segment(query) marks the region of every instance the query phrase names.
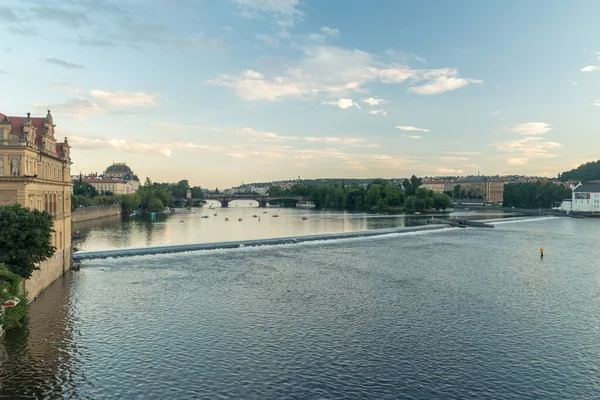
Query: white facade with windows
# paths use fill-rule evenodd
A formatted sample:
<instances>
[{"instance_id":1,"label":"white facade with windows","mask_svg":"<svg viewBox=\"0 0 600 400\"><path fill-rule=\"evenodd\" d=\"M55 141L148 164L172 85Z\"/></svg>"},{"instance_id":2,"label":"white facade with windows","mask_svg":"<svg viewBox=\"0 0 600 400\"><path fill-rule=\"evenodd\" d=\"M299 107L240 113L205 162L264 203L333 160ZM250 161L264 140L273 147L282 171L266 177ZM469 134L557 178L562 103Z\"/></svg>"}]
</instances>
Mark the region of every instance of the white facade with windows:
<instances>
[{"instance_id":1,"label":"white facade with windows","mask_svg":"<svg viewBox=\"0 0 600 400\"><path fill-rule=\"evenodd\" d=\"M570 211L577 212L585 212L600 213L600 184L596 183L592 184L580 184L573 189L572 198L570 202ZM564 202L563 205L568 207L568 202Z\"/></svg>"}]
</instances>

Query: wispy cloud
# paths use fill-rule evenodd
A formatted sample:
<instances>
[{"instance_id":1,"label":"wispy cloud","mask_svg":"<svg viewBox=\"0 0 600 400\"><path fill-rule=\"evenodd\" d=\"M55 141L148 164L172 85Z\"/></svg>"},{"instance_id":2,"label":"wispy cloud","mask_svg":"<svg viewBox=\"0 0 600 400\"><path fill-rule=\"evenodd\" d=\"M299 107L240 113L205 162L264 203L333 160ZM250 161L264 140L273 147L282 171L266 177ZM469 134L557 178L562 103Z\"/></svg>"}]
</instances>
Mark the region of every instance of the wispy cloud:
<instances>
[{"instance_id":1,"label":"wispy cloud","mask_svg":"<svg viewBox=\"0 0 600 400\"><path fill-rule=\"evenodd\" d=\"M32 8L31 11L35 18L40 20L59 24L69 28L78 28L89 22L87 15L81 11L67 10L55 5L49 6L43 5Z\"/></svg>"},{"instance_id":2,"label":"wispy cloud","mask_svg":"<svg viewBox=\"0 0 600 400\"><path fill-rule=\"evenodd\" d=\"M321 30L322 33L326 35L331 37L335 37L339 36L339 29L337 29L326 27L322 27Z\"/></svg>"},{"instance_id":3,"label":"wispy cloud","mask_svg":"<svg viewBox=\"0 0 600 400\"><path fill-rule=\"evenodd\" d=\"M55 58L46 58L43 60L48 63L52 64L71 69L85 69L85 66L78 64L59 59Z\"/></svg>"},{"instance_id":4,"label":"wispy cloud","mask_svg":"<svg viewBox=\"0 0 600 400\"><path fill-rule=\"evenodd\" d=\"M161 94L156 93L131 92L119 91L114 91L92 90L90 93L90 97L102 104L115 107L152 107L157 105L156 100Z\"/></svg>"},{"instance_id":5,"label":"wispy cloud","mask_svg":"<svg viewBox=\"0 0 600 400\"><path fill-rule=\"evenodd\" d=\"M375 106L386 103L388 102L378 97L370 97L365 99L364 99L361 101L368 104L371 106Z\"/></svg>"},{"instance_id":6,"label":"wispy cloud","mask_svg":"<svg viewBox=\"0 0 600 400\"><path fill-rule=\"evenodd\" d=\"M369 110L369 113L373 115L378 115L385 116L387 114L386 111L380 109L378 110Z\"/></svg>"},{"instance_id":7,"label":"wispy cloud","mask_svg":"<svg viewBox=\"0 0 600 400\"><path fill-rule=\"evenodd\" d=\"M312 143L321 143L334 144L349 145L362 143L366 139L358 138L333 137L303 137L302 140Z\"/></svg>"},{"instance_id":8,"label":"wispy cloud","mask_svg":"<svg viewBox=\"0 0 600 400\"><path fill-rule=\"evenodd\" d=\"M424 136L416 135L409 135L403 134L400 136L405 137L411 139L422 139L423 137Z\"/></svg>"},{"instance_id":9,"label":"wispy cloud","mask_svg":"<svg viewBox=\"0 0 600 400\"><path fill-rule=\"evenodd\" d=\"M448 151L443 152L447 154L464 155L479 155L483 153L481 152L467 152L469 151L464 152Z\"/></svg>"},{"instance_id":10,"label":"wispy cloud","mask_svg":"<svg viewBox=\"0 0 600 400\"><path fill-rule=\"evenodd\" d=\"M388 65L383 67L376 57L359 49L349 50L332 46L311 46L302 48L304 56L296 63L270 78L261 73L259 77L248 76L243 73L239 76L223 74L216 78L207 80L207 84L219 85L231 88L241 98L248 100L279 100L292 97L308 100L312 100L320 95L331 97L346 96L353 92L362 92L366 84L377 82L388 84L396 84L409 83L409 92L424 95L432 95L458 89L472 83L483 83L479 80L458 77L458 71L453 68L431 69L413 69L403 66Z\"/></svg>"},{"instance_id":11,"label":"wispy cloud","mask_svg":"<svg viewBox=\"0 0 600 400\"><path fill-rule=\"evenodd\" d=\"M275 133L269 132L258 131L251 128L241 128L239 129L235 129L231 132L235 135L242 136L248 138L252 140L273 141L285 141L296 140L298 137L288 136L281 136Z\"/></svg>"},{"instance_id":12,"label":"wispy cloud","mask_svg":"<svg viewBox=\"0 0 600 400\"><path fill-rule=\"evenodd\" d=\"M584 72L591 72L600 71L600 66L596 66L590 65L584 67L579 71Z\"/></svg>"},{"instance_id":13,"label":"wispy cloud","mask_svg":"<svg viewBox=\"0 0 600 400\"><path fill-rule=\"evenodd\" d=\"M547 133L551 130L551 125L547 123L541 122L529 122L517 124L511 127L510 130L512 132L523 135L539 135Z\"/></svg>"},{"instance_id":14,"label":"wispy cloud","mask_svg":"<svg viewBox=\"0 0 600 400\"><path fill-rule=\"evenodd\" d=\"M550 158L558 156L551 151L559 150L563 145L560 143L548 141L544 141L542 137L526 137L522 139L506 141L494 143L491 145L497 149L497 150L510 153L515 153L515 155L506 159L506 162L511 165L524 165L533 159L544 158Z\"/></svg>"},{"instance_id":15,"label":"wispy cloud","mask_svg":"<svg viewBox=\"0 0 600 400\"><path fill-rule=\"evenodd\" d=\"M322 104L337 107L341 109L346 109L354 107L359 108L360 108L360 105L349 98L341 98L336 101L326 101L322 102Z\"/></svg>"},{"instance_id":16,"label":"wispy cloud","mask_svg":"<svg viewBox=\"0 0 600 400\"><path fill-rule=\"evenodd\" d=\"M403 126L400 125L395 127L395 128L400 130L403 131L416 131L425 132L429 132L429 130L428 129L420 128L412 126Z\"/></svg>"}]
</instances>

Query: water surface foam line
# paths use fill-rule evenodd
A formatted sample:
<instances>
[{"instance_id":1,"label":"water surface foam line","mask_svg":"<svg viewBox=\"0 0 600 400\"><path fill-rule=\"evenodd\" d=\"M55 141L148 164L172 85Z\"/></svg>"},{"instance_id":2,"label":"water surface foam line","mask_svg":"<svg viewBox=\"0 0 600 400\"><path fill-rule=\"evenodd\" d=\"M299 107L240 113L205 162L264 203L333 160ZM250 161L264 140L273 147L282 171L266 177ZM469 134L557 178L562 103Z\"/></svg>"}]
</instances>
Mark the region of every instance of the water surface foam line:
<instances>
[{"instance_id":1,"label":"water surface foam line","mask_svg":"<svg viewBox=\"0 0 600 400\"><path fill-rule=\"evenodd\" d=\"M435 231L452 228L447 225L426 225L422 226L382 229L364 231L326 234L277 238L223 242L181 245L163 246L140 248L120 249L101 251L78 252L73 255L74 261L79 262L85 260L114 258L149 255L179 253L195 251L209 250L228 249L274 245L294 244L317 241L325 241L339 239L364 238L394 234L401 233Z\"/></svg>"}]
</instances>

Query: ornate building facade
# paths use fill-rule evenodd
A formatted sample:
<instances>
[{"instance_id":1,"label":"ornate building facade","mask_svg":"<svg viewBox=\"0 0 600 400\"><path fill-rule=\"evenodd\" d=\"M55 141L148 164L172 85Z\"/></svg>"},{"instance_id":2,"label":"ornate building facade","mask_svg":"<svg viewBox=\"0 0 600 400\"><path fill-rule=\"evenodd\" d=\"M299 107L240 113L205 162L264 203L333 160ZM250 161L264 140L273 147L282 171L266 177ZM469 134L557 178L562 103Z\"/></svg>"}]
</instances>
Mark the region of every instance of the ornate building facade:
<instances>
[{"instance_id":1,"label":"ornate building facade","mask_svg":"<svg viewBox=\"0 0 600 400\"><path fill-rule=\"evenodd\" d=\"M33 299L46 287L70 268L72 256L71 237L71 187L70 170L71 166L70 147L66 138L59 142L55 137L55 127L50 110L45 117L31 117L29 112L26 117L11 117L0 113L0 205L9 205L17 203L29 209L45 210L54 216L54 232L52 236L52 244L56 249L54 256L39 265L40 269L33 272L32 277L23 283L28 300Z\"/></svg>"}]
</instances>

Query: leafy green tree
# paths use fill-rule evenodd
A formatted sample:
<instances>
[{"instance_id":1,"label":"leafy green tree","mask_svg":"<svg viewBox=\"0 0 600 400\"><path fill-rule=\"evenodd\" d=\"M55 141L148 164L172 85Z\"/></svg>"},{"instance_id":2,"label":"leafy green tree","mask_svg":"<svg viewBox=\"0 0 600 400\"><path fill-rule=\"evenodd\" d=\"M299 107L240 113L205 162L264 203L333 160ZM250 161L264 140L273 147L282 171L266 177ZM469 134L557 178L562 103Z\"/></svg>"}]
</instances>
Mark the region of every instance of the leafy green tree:
<instances>
[{"instance_id":1,"label":"leafy green tree","mask_svg":"<svg viewBox=\"0 0 600 400\"><path fill-rule=\"evenodd\" d=\"M551 208L554 202L558 202L572 197L572 190L563 185L558 186L551 183L547 183L543 184L539 182L537 183L527 182L525 183L513 183L505 185L504 189L503 206L507 207L526 208Z\"/></svg>"},{"instance_id":2,"label":"leafy green tree","mask_svg":"<svg viewBox=\"0 0 600 400\"><path fill-rule=\"evenodd\" d=\"M150 212L159 212L164 210L165 206L163 202L158 198L151 198L146 209Z\"/></svg>"},{"instance_id":3,"label":"leafy green tree","mask_svg":"<svg viewBox=\"0 0 600 400\"><path fill-rule=\"evenodd\" d=\"M90 184L86 182L76 182L73 187L73 194L80 196L84 196L92 198L98 195L98 193L96 189Z\"/></svg>"},{"instance_id":4,"label":"leafy green tree","mask_svg":"<svg viewBox=\"0 0 600 400\"><path fill-rule=\"evenodd\" d=\"M53 228L53 217L45 211L35 210L31 211L18 205L0 206L0 250L0 263L4 263L10 272L14 273L26 279L30 277L34 270L38 269L37 264L53 256L55 248L50 245Z\"/></svg>"},{"instance_id":5,"label":"leafy green tree","mask_svg":"<svg viewBox=\"0 0 600 400\"><path fill-rule=\"evenodd\" d=\"M455 184L453 188L453 197L456 198L461 198L462 190L461 185L459 184Z\"/></svg>"},{"instance_id":6,"label":"leafy green tree","mask_svg":"<svg viewBox=\"0 0 600 400\"><path fill-rule=\"evenodd\" d=\"M439 194L439 193L434 195L433 200L434 204L434 208L438 210L444 210L448 208L451 208L453 205L451 198L446 194Z\"/></svg>"},{"instance_id":7,"label":"leafy green tree","mask_svg":"<svg viewBox=\"0 0 600 400\"><path fill-rule=\"evenodd\" d=\"M280 186L270 186L268 193L269 193L269 196L280 196L284 194L283 188Z\"/></svg>"},{"instance_id":8,"label":"leafy green tree","mask_svg":"<svg viewBox=\"0 0 600 400\"><path fill-rule=\"evenodd\" d=\"M120 200L122 208L124 211L129 213L139 208L142 202L142 200L140 196L136 193L132 193L121 196Z\"/></svg>"},{"instance_id":9,"label":"leafy green tree","mask_svg":"<svg viewBox=\"0 0 600 400\"><path fill-rule=\"evenodd\" d=\"M8 300L12 300L16 299L20 300L19 304L15 307L5 308L3 312L0 312L0 327L6 330L19 327L21 326L20 321L26 316L27 306L27 302L23 292L21 283L22 279L19 275L9 271L6 265L0 263L0 304L4 304Z\"/></svg>"},{"instance_id":10,"label":"leafy green tree","mask_svg":"<svg viewBox=\"0 0 600 400\"><path fill-rule=\"evenodd\" d=\"M204 192L203 192L201 187L199 186L195 186L190 188L191 194L193 199L202 199L204 196Z\"/></svg>"}]
</instances>

